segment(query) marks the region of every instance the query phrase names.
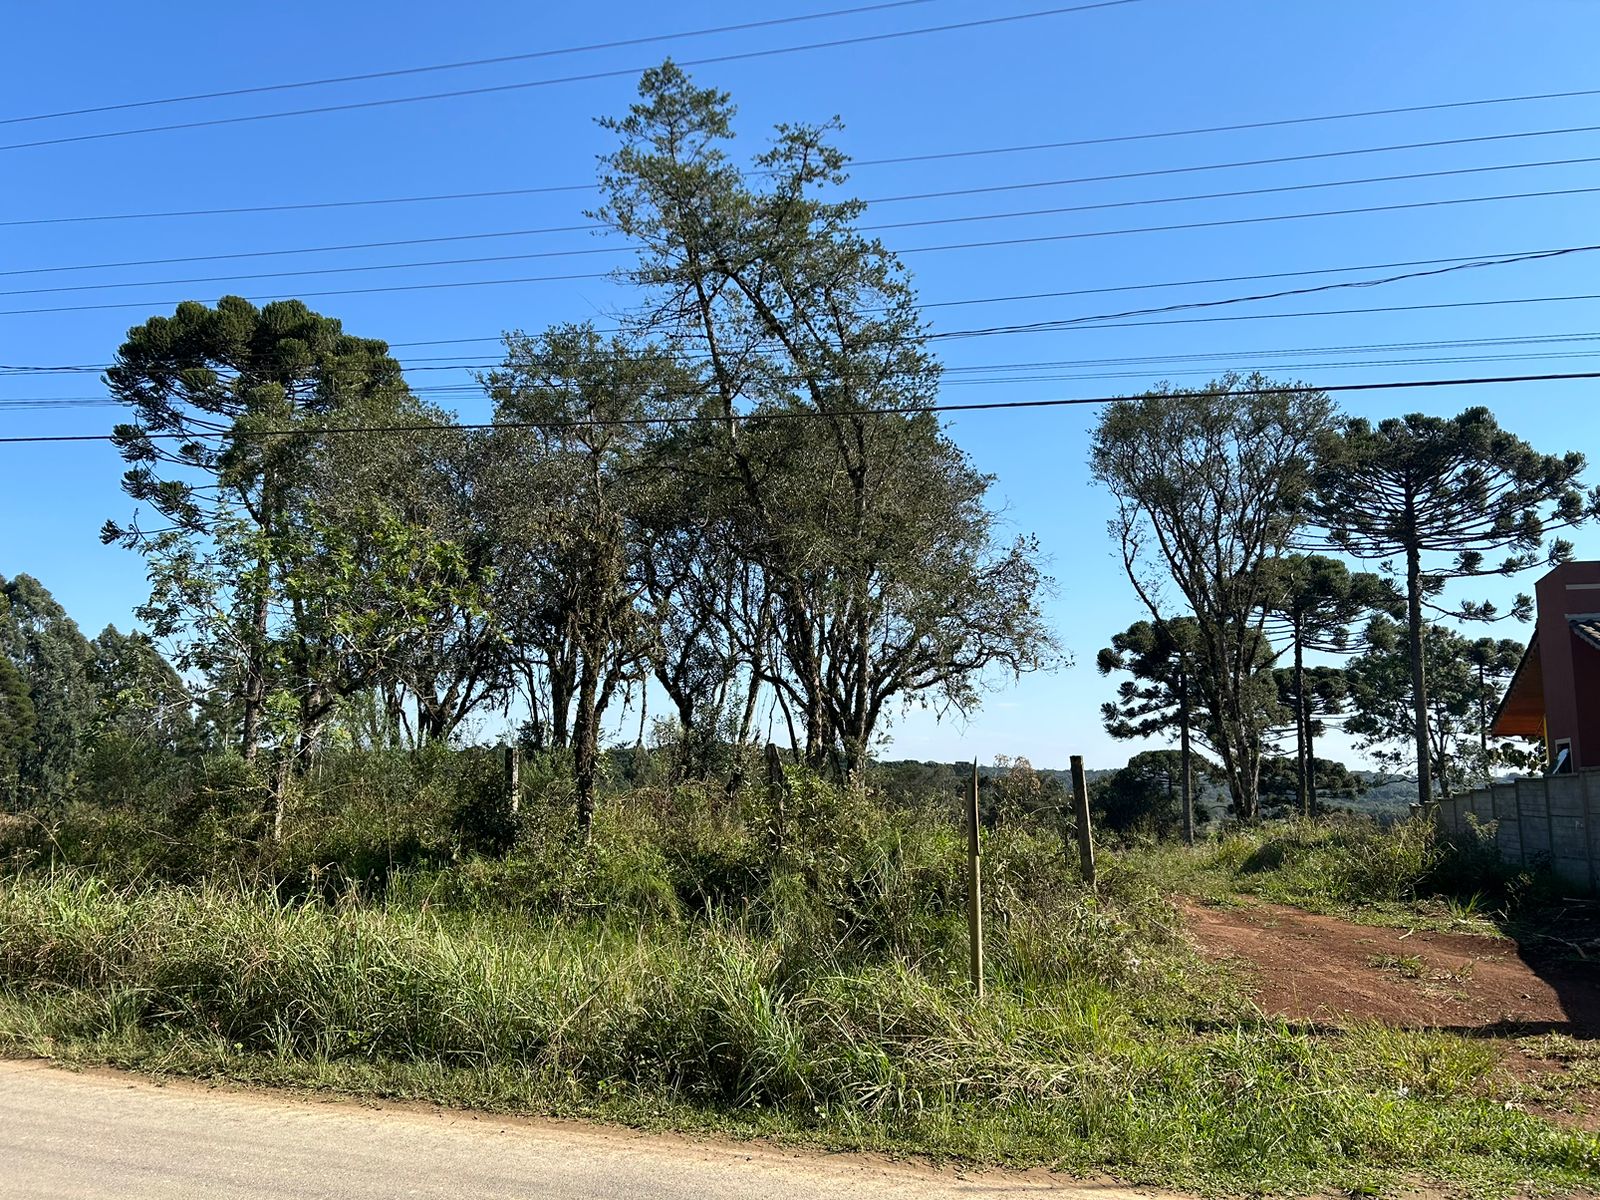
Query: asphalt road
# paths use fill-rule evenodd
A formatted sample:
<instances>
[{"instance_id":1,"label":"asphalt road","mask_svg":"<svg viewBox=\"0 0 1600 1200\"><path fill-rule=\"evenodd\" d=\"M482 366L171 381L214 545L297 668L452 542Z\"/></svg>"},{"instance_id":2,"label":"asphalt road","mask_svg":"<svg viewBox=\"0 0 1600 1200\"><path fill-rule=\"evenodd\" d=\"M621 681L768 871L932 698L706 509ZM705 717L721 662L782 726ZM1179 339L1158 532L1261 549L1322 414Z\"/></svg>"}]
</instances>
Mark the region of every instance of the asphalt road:
<instances>
[{"instance_id":1,"label":"asphalt road","mask_svg":"<svg viewBox=\"0 0 1600 1200\"><path fill-rule=\"evenodd\" d=\"M969 1176L852 1156L794 1152L730 1142L704 1142L553 1122L526 1122L411 1106L377 1108L178 1082L165 1084L109 1072L73 1073L36 1062L0 1062L0 1198L7 1200L188 1200L371 1200L412 1197L458 1200L590 1200L648 1197L658 1200L721 1200L734 1197L797 1200L850 1196L942 1200L948 1197L1050 1197L1065 1200L1125 1200L1150 1193L1059 1180L1042 1173L984 1172Z\"/></svg>"}]
</instances>

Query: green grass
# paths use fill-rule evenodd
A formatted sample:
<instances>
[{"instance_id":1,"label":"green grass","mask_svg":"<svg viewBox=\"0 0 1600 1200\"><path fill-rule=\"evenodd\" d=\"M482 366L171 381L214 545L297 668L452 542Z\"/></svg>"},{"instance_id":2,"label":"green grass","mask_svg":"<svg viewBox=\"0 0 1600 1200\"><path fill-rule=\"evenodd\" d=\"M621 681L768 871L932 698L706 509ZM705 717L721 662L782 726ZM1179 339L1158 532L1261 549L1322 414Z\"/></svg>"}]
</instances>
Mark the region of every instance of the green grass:
<instances>
[{"instance_id":1,"label":"green grass","mask_svg":"<svg viewBox=\"0 0 1600 1200\"><path fill-rule=\"evenodd\" d=\"M1367 1027L1326 1035L1259 1019L1171 933L1171 913L1113 859L1101 900L1059 883L1047 894L1010 874L1027 852L996 853L995 970L988 999L977 1002L937 943L941 922L929 917L922 953L860 938L816 920L813 890L799 875L771 880L759 906L736 918L721 910L642 923L518 910L423 908L408 898L285 901L266 890L219 886L118 888L71 874L17 878L0 891L0 1041L10 1052L519 1112L570 1114L991 1162L1051 1164L1073 1172L1234 1191L1393 1187L1409 1176L1454 1181L1475 1194L1593 1185L1600 1168L1600 1142L1509 1108L1499 1098L1495 1050L1472 1039ZM861 873L893 895L898 867L886 860Z\"/></svg>"},{"instance_id":2,"label":"green grass","mask_svg":"<svg viewBox=\"0 0 1600 1200\"><path fill-rule=\"evenodd\" d=\"M0 1052L510 1112L556 1114L989 1163L1046 1164L1076 1173L1226 1192L1386 1191L1420 1179L1471 1194L1570 1193L1600 1177L1600 1141L1515 1107L1544 1095L1504 1070L1501 1047L1481 1039L1363 1026L1337 1033L1262 1018L1235 977L1194 953L1169 898L1180 894L1219 904L1268 900L1396 924L1485 927L1512 894L1502 886L1471 899L1451 882L1452 860L1423 827L1350 821L1272 824L1190 848L1161 843L1103 847L1098 890L1086 890L1059 830L1046 823L1005 825L984 835L987 998L978 1002L966 980L965 840L946 803L892 811L797 773L786 811L788 838L776 847L764 796L711 786L643 787L605 797L590 845L575 845L559 772L525 796L517 828L471 821L487 785L454 758L437 765L385 758L350 762L295 798L284 843L261 841L251 804L162 811L82 805L0 835L0 1039ZM1587 1042L1558 1047L1588 1077ZM511 854L482 853L515 833Z\"/></svg>"}]
</instances>

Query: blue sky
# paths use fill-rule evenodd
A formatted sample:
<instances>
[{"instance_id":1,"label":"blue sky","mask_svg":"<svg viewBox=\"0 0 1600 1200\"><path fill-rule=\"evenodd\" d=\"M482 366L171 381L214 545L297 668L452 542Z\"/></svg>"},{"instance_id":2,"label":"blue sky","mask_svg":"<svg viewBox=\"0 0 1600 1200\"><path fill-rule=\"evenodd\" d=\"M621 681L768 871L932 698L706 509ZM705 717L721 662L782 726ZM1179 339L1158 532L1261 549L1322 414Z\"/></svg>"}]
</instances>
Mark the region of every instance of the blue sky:
<instances>
[{"instance_id":1,"label":"blue sky","mask_svg":"<svg viewBox=\"0 0 1600 1200\"><path fill-rule=\"evenodd\" d=\"M1600 163L1521 164L1600 157L1600 136L1579 132L938 199L894 197L1600 124L1600 95L861 168L854 183L874 225L1481 168L1477 173L884 230L885 243L903 252L938 332L1064 318L1382 275L1384 270L961 306L948 301L1542 250L1600 242L1599 192L962 249L946 245L1600 186ZM1584 0L1285 3L1266 0L1143 0L1128 5L959 31L689 68L698 80L730 90L740 108L741 141L754 154L773 122L844 118L843 148L861 160L1056 142L1595 87L1600 6ZM629 103L635 80L622 76L448 100L20 149L15 142L642 67L671 52L679 61L1033 11L1049 3L935 1L760 30L433 74L0 126L0 222L588 184L609 139L593 120ZM488 412L458 364L492 362L494 342L420 345L615 313L628 295L602 277L478 286L480 280L603 272L622 257L602 254L185 284L160 281L603 248L583 230L375 249L42 273L41 269L583 225L590 192L558 191L524 197L142 220L0 226L0 365L105 364L129 327L185 298L303 294L400 285L476 284L307 298L356 333L394 342L416 386L473 420ZM1164 378L1196 385L1230 367L1325 383L1591 369L1600 301L1541 299L1595 293L1597 255L1577 256L1088 329L942 340L951 402L1131 393ZM847 0L758 8L730 3L584 6L289 3L271 5L13 5L0 51L0 118L579 45L847 7ZM1039 533L1060 585L1050 611L1076 666L1000 687L971 721L950 723L916 711L897 722L891 754L942 759L1022 753L1042 765L1118 763L1130 750L1102 733L1096 710L1114 686L1093 670L1094 651L1139 613L1104 531L1109 508L1083 468L1092 408L962 415L950 430L996 482L1009 528ZM0 574L37 574L88 630L127 622L145 587L138 557L97 543L100 523L129 513L109 446L0 445ZM1600 452L1594 382L1366 394L1342 402L1351 413L1452 412L1480 402L1541 449ZM0 435L105 432L118 415L107 407L29 409L10 402L104 395L93 373L0 374ZM1581 532L1579 554L1600 556L1600 533ZM1397 312L1293 315L1397 305ZM1463 347L1464 340L1562 338Z\"/></svg>"}]
</instances>

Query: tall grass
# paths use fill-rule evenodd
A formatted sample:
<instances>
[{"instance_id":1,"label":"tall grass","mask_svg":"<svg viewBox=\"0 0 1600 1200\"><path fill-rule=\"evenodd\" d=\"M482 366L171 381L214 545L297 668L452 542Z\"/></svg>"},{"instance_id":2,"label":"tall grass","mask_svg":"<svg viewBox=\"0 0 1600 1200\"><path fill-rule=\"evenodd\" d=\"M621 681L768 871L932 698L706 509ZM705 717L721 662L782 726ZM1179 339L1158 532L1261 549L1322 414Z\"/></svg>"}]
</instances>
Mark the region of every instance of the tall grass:
<instances>
[{"instance_id":1,"label":"tall grass","mask_svg":"<svg viewBox=\"0 0 1600 1200\"><path fill-rule=\"evenodd\" d=\"M966 980L964 841L947 807L886 809L803 776L796 781L781 847L760 795L729 796L717 787L638 788L603 805L591 844L574 844L560 791L525 796L514 849L501 857L474 852L459 814L483 783L460 771L397 803L394 778L347 779L337 804L311 792L300 798L286 843L253 844L227 811L188 833L127 810L65 814L52 826L48 857L25 841L0 892L0 1049L424 1098L448 1103L726 1128L859 1146L1111 1172L1126 1179L1232 1189L1374 1188L1415 1173L1478 1188L1574 1187L1600 1173L1600 1144L1510 1107L1495 1053L1472 1039L1365 1027L1329 1034L1262 1018L1219 966L1204 963L1181 932L1168 893L1241 886L1300 903L1414 895L1436 869L1437 851L1420 831L1296 826L1237 835L1198 852L1133 846L1104 856L1098 890L1086 890L1056 828L1006 824L984 835L989 995L979 1003Z\"/></svg>"},{"instance_id":2,"label":"tall grass","mask_svg":"<svg viewBox=\"0 0 1600 1200\"><path fill-rule=\"evenodd\" d=\"M1125 916L1079 892L1051 915L1060 950L1030 966L1036 932L1007 949L1001 984L980 1004L937 957L818 948L804 924L726 918L629 926L586 918L531 922L518 913L442 914L399 903L286 901L267 890L192 888L117 889L87 877L15 879L0 895L0 1038L61 1047L94 1043L149 1054L181 1045L189 1063L250 1074L248 1064L293 1065L301 1079L385 1078L391 1087L444 1100L628 1114L642 1104L721 1115L736 1127L804 1133L836 1142L1105 1169L1134 1178L1255 1187L1352 1186L1414 1169L1454 1178L1572 1182L1600 1169L1596 1139L1556 1129L1484 1097L1494 1058L1464 1039L1362 1028L1333 1039L1189 999L1179 1006L1147 994L1172 982L1137 959L1183 953L1137 934ZM1008 987L1013 970L1030 983Z\"/></svg>"}]
</instances>

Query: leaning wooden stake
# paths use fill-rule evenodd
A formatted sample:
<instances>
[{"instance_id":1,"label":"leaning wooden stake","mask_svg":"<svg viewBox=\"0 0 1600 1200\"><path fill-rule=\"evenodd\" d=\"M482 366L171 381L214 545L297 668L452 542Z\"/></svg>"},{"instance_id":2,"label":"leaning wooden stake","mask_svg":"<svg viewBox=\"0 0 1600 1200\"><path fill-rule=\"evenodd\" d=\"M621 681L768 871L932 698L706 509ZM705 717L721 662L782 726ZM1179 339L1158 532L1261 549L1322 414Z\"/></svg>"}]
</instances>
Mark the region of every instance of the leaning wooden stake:
<instances>
[{"instance_id":1,"label":"leaning wooden stake","mask_svg":"<svg viewBox=\"0 0 1600 1200\"><path fill-rule=\"evenodd\" d=\"M978 785L978 764L974 759L971 778L967 791L968 867L968 909L971 979L978 998L982 1000L984 993L984 952L982 922L981 856L979 832Z\"/></svg>"},{"instance_id":2,"label":"leaning wooden stake","mask_svg":"<svg viewBox=\"0 0 1600 1200\"><path fill-rule=\"evenodd\" d=\"M1074 754L1070 760L1080 861L1083 877L1089 887L1095 887L1096 877L1087 787L1082 757Z\"/></svg>"}]
</instances>

